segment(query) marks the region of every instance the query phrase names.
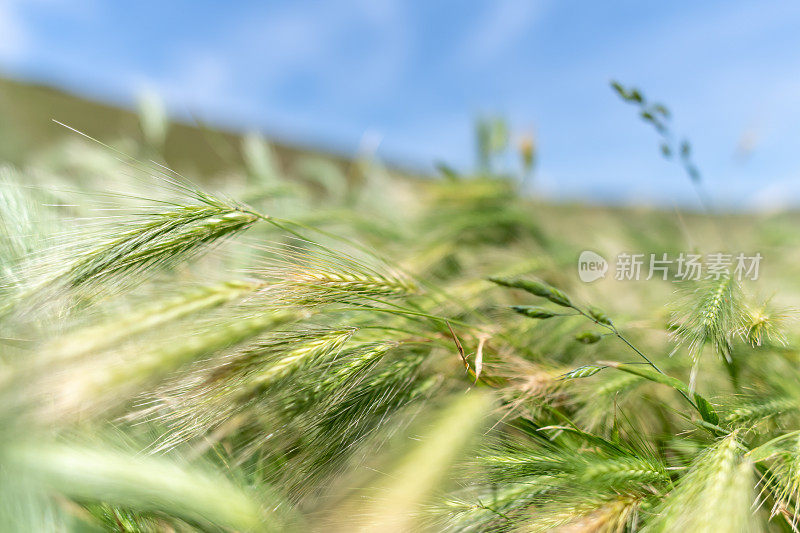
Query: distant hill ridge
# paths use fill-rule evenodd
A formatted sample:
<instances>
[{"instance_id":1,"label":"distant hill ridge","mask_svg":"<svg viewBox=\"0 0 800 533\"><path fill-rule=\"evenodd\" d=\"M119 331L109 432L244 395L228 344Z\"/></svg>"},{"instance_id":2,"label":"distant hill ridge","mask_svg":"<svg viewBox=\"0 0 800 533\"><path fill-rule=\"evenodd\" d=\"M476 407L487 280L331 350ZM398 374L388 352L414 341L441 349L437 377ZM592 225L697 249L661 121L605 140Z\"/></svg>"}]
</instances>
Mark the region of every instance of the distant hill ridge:
<instances>
[{"instance_id":1,"label":"distant hill ridge","mask_svg":"<svg viewBox=\"0 0 800 533\"><path fill-rule=\"evenodd\" d=\"M18 165L23 164L32 153L73 133L54 123L54 119L60 121L101 140L109 140L123 136L136 139L142 138L138 115L131 110L95 101L44 85L0 78L0 160ZM174 168L204 175L213 175L241 163L240 147L241 133L208 126L172 121L163 152L167 164ZM353 161L349 158L312 148L295 146L268 138L280 166L288 169L301 157L320 156L346 167Z\"/></svg>"}]
</instances>

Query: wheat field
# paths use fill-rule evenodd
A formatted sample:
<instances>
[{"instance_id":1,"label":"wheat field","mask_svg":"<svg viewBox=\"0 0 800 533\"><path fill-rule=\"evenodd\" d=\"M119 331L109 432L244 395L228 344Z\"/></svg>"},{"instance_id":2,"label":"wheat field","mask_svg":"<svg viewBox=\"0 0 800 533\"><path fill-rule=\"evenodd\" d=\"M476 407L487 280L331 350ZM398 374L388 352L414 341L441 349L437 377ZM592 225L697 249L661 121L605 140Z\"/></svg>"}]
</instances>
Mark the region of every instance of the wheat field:
<instances>
[{"instance_id":1,"label":"wheat field","mask_svg":"<svg viewBox=\"0 0 800 533\"><path fill-rule=\"evenodd\" d=\"M170 123L142 111L142 136L95 139L75 130L0 170L0 250L2 415L0 513L3 531L692 531L797 531L800 518L800 398L796 309L799 294L797 213L741 214L716 212L686 146L669 147L708 208L700 211L620 208L547 203L528 193L525 184L535 177L535 145L509 147L499 123L482 122L477 129L479 164L473 172L459 173L443 165L440 176L420 178L388 168L366 155L345 165L321 156L298 156L292 165L281 164L269 144L256 135L216 141L238 154L230 164L199 181L166 166L163 147ZM595 282L580 281L577 258L586 249L609 259L619 254L744 253L764 257L756 280L728 272L681 280L675 263L647 279L618 279L613 270ZM616 85L616 91L662 134L669 118L635 90ZM511 173L495 168L500 155L520 158L519 170Z\"/></svg>"}]
</instances>

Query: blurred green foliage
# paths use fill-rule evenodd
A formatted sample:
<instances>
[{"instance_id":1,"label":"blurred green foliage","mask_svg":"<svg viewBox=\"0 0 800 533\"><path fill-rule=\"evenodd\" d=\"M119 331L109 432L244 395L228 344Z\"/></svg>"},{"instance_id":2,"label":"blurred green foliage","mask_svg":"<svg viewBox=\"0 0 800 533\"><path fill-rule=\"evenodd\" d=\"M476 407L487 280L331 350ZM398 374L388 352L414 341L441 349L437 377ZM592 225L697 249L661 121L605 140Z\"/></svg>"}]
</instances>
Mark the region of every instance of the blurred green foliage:
<instances>
[{"instance_id":1,"label":"blurred green foliage","mask_svg":"<svg viewBox=\"0 0 800 533\"><path fill-rule=\"evenodd\" d=\"M519 146L519 168L499 165L512 146L510 129L502 119L482 119L476 127L478 169L462 173L443 164L439 180L414 176L383 166L368 153L351 160L276 145L253 133L241 136L168 122L157 100L143 99L139 116L44 89L3 82L0 98L4 166L0 183L0 395L0 528L4 531L257 531L273 530L477 531L743 531L796 528L800 481L798 335L794 321L800 282L796 275L799 214L719 214L547 203L529 194L525 186L538 156L532 136ZM759 280L617 281L612 274L590 284L578 280L577 257L588 248L607 258L623 253L719 252L721 226L740 251L764 256ZM656 128L670 115L636 90L617 86L620 96L638 106ZM52 117L104 141L102 145L50 122Z\"/></svg>"}]
</instances>

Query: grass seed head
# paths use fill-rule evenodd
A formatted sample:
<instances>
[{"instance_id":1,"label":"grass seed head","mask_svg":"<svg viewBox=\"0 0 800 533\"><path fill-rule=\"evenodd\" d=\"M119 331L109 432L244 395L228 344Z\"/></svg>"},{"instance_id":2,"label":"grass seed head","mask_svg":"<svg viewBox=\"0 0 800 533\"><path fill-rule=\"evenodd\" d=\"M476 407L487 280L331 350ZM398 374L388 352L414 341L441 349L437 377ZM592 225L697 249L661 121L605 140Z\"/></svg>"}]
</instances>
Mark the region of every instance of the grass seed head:
<instances>
[{"instance_id":1,"label":"grass seed head","mask_svg":"<svg viewBox=\"0 0 800 533\"><path fill-rule=\"evenodd\" d=\"M533 306L512 306L513 310L518 313L529 318L538 319L545 319L550 318L556 316L560 316L559 314L545 308Z\"/></svg>"},{"instance_id":2,"label":"grass seed head","mask_svg":"<svg viewBox=\"0 0 800 533\"><path fill-rule=\"evenodd\" d=\"M575 339L579 342L583 344L594 344L598 342L602 339L602 335L596 332L590 331L586 331L575 335Z\"/></svg>"},{"instance_id":3,"label":"grass seed head","mask_svg":"<svg viewBox=\"0 0 800 533\"><path fill-rule=\"evenodd\" d=\"M489 280L499 285L511 288L517 288L546 299L560 306L572 308L573 304L570 300L563 292L556 288L539 281L516 278L500 277L490 277Z\"/></svg>"}]
</instances>

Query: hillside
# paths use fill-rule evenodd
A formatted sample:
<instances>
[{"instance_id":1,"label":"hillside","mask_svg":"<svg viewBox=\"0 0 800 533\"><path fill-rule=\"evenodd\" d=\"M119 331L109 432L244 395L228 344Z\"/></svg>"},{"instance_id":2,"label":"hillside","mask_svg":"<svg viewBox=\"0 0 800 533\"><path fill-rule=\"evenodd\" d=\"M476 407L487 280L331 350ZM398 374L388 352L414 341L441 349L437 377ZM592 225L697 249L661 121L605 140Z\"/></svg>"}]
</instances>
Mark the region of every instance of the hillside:
<instances>
[{"instance_id":1,"label":"hillside","mask_svg":"<svg viewBox=\"0 0 800 533\"><path fill-rule=\"evenodd\" d=\"M52 87L0 78L0 160L19 164L42 147L75 135L52 122L58 120L103 141L122 137L142 140L142 134L137 114L133 111L93 101ZM172 121L163 151L163 156L168 166L202 176L217 174L242 163L239 150L241 133L201 125ZM274 140L270 144L282 168L291 168L301 157L320 156L344 168L350 161L339 155L312 148L293 146Z\"/></svg>"}]
</instances>

